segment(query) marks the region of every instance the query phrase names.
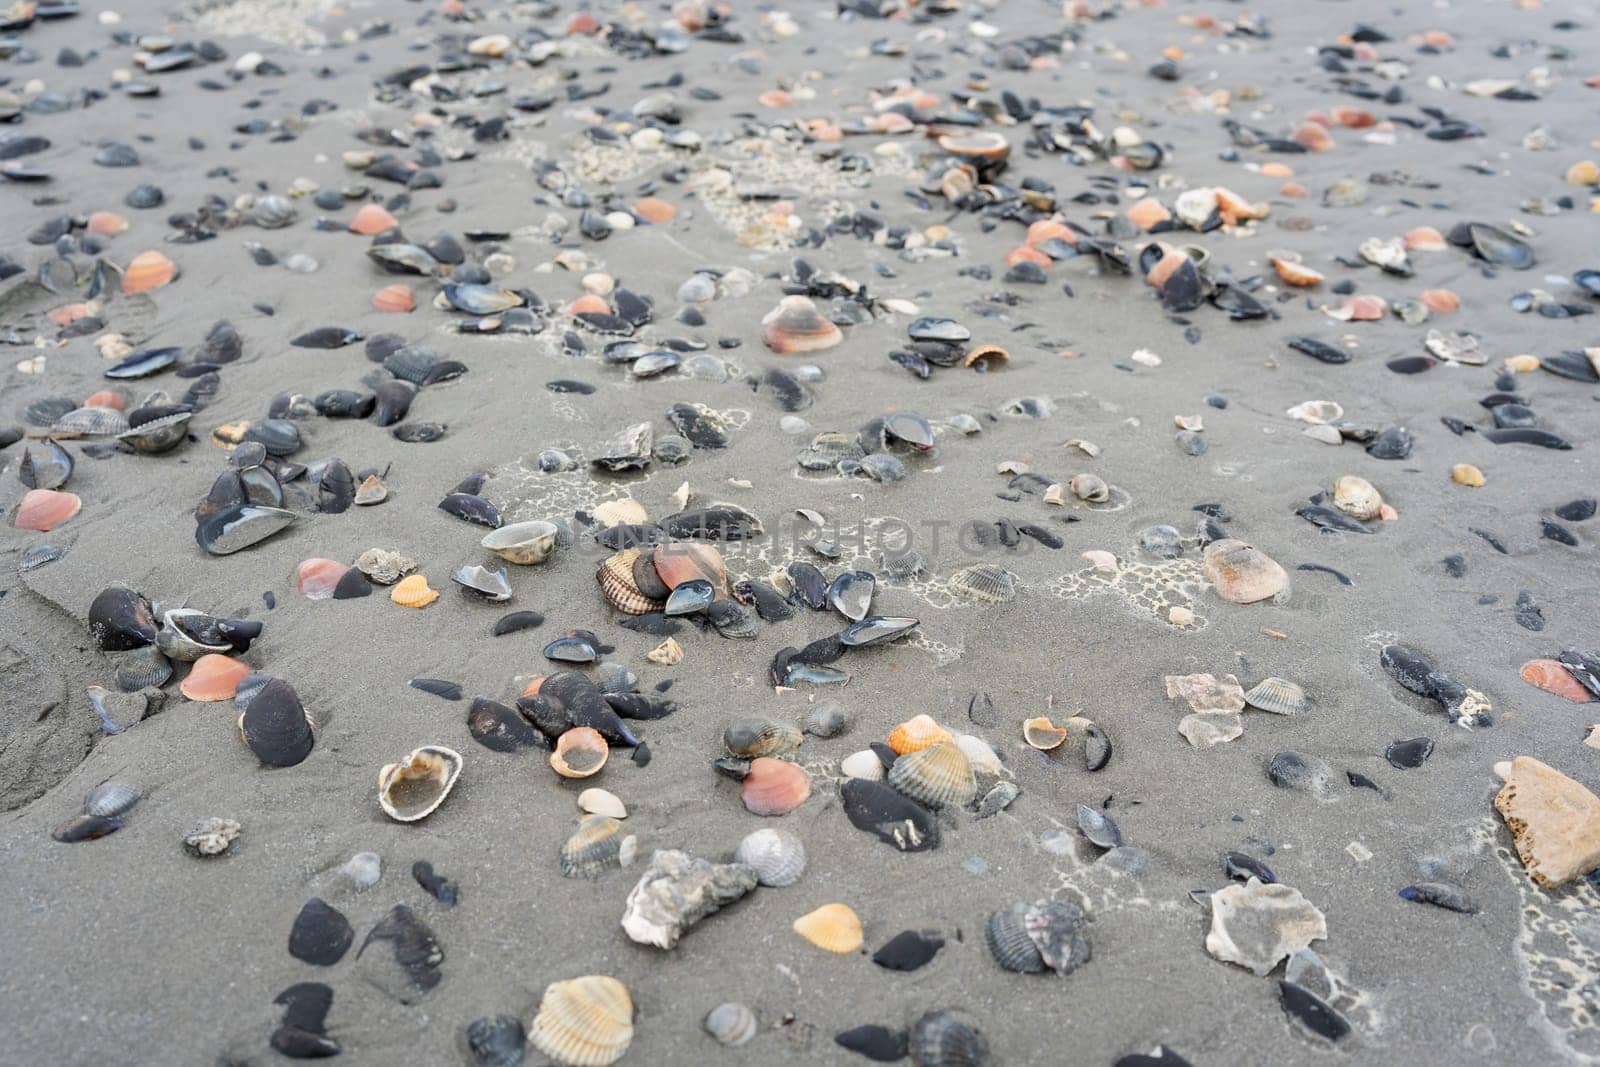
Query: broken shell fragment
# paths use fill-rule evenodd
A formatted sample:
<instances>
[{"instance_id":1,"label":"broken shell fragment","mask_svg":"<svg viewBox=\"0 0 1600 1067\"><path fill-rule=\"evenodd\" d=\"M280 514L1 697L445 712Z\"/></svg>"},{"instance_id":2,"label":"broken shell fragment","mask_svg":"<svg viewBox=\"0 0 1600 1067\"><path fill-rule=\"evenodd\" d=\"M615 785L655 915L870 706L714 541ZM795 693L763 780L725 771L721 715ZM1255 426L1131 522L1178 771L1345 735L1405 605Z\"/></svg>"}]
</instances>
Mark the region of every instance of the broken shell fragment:
<instances>
[{"instance_id":1,"label":"broken shell fragment","mask_svg":"<svg viewBox=\"0 0 1600 1067\"><path fill-rule=\"evenodd\" d=\"M1299 891L1283 884L1267 884L1252 876L1243 884L1233 883L1211 894L1212 925L1205 939L1205 948L1214 958L1243 966L1259 976L1267 975L1280 961L1314 941L1328 937L1325 917Z\"/></svg>"},{"instance_id":2,"label":"broken shell fragment","mask_svg":"<svg viewBox=\"0 0 1600 1067\"><path fill-rule=\"evenodd\" d=\"M578 726L563 732L557 740L555 749L549 758L550 765L558 775L567 778L588 778L599 772L605 764L609 755L609 746L598 731L589 726Z\"/></svg>"},{"instance_id":3,"label":"broken shell fragment","mask_svg":"<svg viewBox=\"0 0 1600 1067\"><path fill-rule=\"evenodd\" d=\"M1064 727L1056 727L1048 717L1034 717L1026 720L1023 725L1023 735L1026 742L1032 747L1041 751L1050 751L1060 746L1068 737L1068 729Z\"/></svg>"},{"instance_id":4,"label":"broken shell fragment","mask_svg":"<svg viewBox=\"0 0 1600 1067\"><path fill-rule=\"evenodd\" d=\"M413 750L401 762L386 765L380 770L378 791L380 806L391 818L401 822L416 822L426 817L438 808L453 789L463 765L463 758L459 753L446 747L429 745Z\"/></svg>"},{"instance_id":5,"label":"broken shell fragment","mask_svg":"<svg viewBox=\"0 0 1600 1067\"><path fill-rule=\"evenodd\" d=\"M853 953L861 947L864 939L860 919L852 909L841 903L826 904L794 921L793 929L812 944L827 951L840 954Z\"/></svg>"}]
</instances>

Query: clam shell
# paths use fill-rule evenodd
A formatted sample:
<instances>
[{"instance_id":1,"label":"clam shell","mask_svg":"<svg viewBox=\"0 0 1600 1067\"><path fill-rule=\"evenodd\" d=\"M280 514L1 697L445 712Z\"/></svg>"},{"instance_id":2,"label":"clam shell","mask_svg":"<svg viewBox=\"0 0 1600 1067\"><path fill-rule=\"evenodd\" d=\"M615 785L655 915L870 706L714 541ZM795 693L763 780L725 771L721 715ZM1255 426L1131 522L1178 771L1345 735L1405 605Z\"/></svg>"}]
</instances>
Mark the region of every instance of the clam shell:
<instances>
[{"instance_id":1,"label":"clam shell","mask_svg":"<svg viewBox=\"0 0 1600 1067\"><path fill-rule=\"evenodd\" d=\"M120 658L116 670L116 681L119 689L125 692L132 692L148 687L158 687L164 685L172 676L172 665L156 646L146 646Z\"/></svg>"},{"instance_id":2,"label":"clam shell","mask_svg":"<svg viewBox=\"0 0 1600 1067\"><path fill-rule=\"evenodd\" d=\"M944 742L903 755L887 771L887 782L901 793L934 808L965 805L975 798L977 786L970 761L960 747L952 742Z\"/></svg>"},{"instance_id":3,"label":"clam shell","mask_svg":"<svg viewBox=\"0 0 1600 1067\"><path fill-rule=\"evenodd\" d=\"M135 785L119 782L105 782L93 788L86 797L84 805L84 814L93 817L109 818L120 815L132 808L142 796L141 791Z\"/></svg>"},{"instance_id":4,"label":"clam shell","mask_svg":"<svg viewBox=\"0 0 1600 1067\"><path fill-rule=\"evenodd\" d=\"M1365 520L1376 518L1383 504L1381 494L1366 480L1357 476L1347 475L1335 480L1332 487L1332 496L1334 507L1355 518Z\"/></svg>"},{"instance_id":5,"label":"clam shell","mask_svg":"<svg viewBox=\"0 0 1600 1067\"><path fill-rule=\"evenodd\" d=\"M801 731L792 726L760 718L746 718L733 721L724 731L723 740L726 751L731 755L749 758L777 755L798 748L803 738Z\"/></svg>"},{"instance_id":6,"label":"clam shell","mask_svg":"<svg viewBox=\"0 0 1600 1067\"><path fill-rule=\"evenodd\" d=\"M212 653L201 656L194 664L189 673L180 684L180 692L189 700L207 702L230 700L235 697L240 682L253 671L249 665L225 655Z\"/></svg>"},{"instance_id":7,"label":"clam shell","mask_svg":"<svg viewBox=\"0 0 1600 1067\"><path fill-rule=\"evenodd\" d=\"M991 603L1003 603L1014 599L1017 593L1016 577L999 566L986 564L976 564L962 569L950 576L949 583L951 590L976 600Z\"/></svg>"},{"instance_id":8,"label":"clam shell","mask_svg":"<svg viewBox=\"0 0 1600 1067\"><path fill-rule=\"evenodd\" d=\"M701 579L711 582L719 599L726 598L728 594L725 563L721 552L712 545L694 542L678 542L655 546L651 557L660 580L670 590L686 581Z\"/></svg>"},{"instance_id":9,"label":"clam shell","mask_svg":"<svg viewBox=\"0 0 1600 1067\"><path fill-rule=\"evenodd\" d=\"M843 338L839 327L822 314L810 297L797 295L783 297L776 307L763 318L763 341L770 350L780 353L800 353L826 350L840 343Z\"/></svg>"},{"instance_id":10,"label":"clam shell","mask_svg":"<svg viewBox=\"0 0 1600 1067\"><path fill-rule=\"evenodd\" d=\"M747 810L758 816L781 816L800 806L810 794L810 780L805 770L795 764L769 757L760 757L751 762L749 774L745 777L741 786L741 798Z\"/></svg>"},{"instance_id":11,"label":"clam shell","mask_svg":"<svg viewBox=\"0 0 1600 1067\"><path fill-rule=\"evenodd\" d=\"M1029 935L1026 924L1027 904L1019 904L991 914L985 930L986 942L993 957L1004 969L1019 973L1041 973L1045 968L1039 949Z\"/></svg>"},{"instance_id":12,"label":"clam shell","mask_svg":"<svg viewBox=\"0 0 1600 1067\"><path fill-rule=\"evenodd\" d=\"M824 905L794 921L793 929L812 944L827 951L842 954L853 953L861 947L864 939L860 919L852 909L841 903L833 903Z\"/></svg>"},{"instance_id":13,"label":"clam shell","mask_svg":"<svg viewBox=\"0 0 1600 1067\"><path fill-rule=\"evenodd\" d=\"M662 610L663 600L647 597L639 589L634 578L634 566L641 556L639 549L627 549L604 559L596 570L596 579L607 602L618 610L630 615L643 615Z\"/></svg>"},{"instance_id":14,"label":"clam shell","mask_svg":"<svg viewBox=\"0 0 1600 1067\"><path fill-rule=\"evenodd\" d=\"M587 726L576 726L561 734L549 759L551 767L561 776L567 778L588 778L599 772L605 764L609 755L609 746L598 730Z\"/></svg>"},{"instance_id":15,"label":"clam shell","mask_svg":"<svg viewBox=\"0 0 1600 1067\"><path fill-rule=\"evenodd\" d=\"M47 438L41 441L32 442L25 448L17 470L19 479L26 488L48 490L57 489L67 481L74 469L74 461L71 454L53 440Z\"/></svg>"},{"instance_id":16,"label":"clam shell","mask_svg":"<svg viewBox=\"0 0 1600 1067\"><path fill-rule=\"evenodd\" d=\"M597 523L604 528L626 524L642 524L648 521L647 511L638 501L625 497L602 502L593 509L592 516Z\"/></svg>"},{"instance_id":17,"label":"clam shell","mask_svg":"<svg viewBox=\"0 0 1600 1067\"><path fill-rule=\"evenodd\" d=\"M555 549L558 531L554 524L540 520L534 520L501 527L484 536L479 544L511 563L522 565L532 565L540 563L547 559Z\"/></svg>"},{"instance_id":18,"label":"clam shell","mask_svg":"<svg viewBox=\"0 0 1600 1067\"><path fill-rule=\"evenodd\" d=\"M140 253L134 257L123 272L121 286L123 292L127 294L141 293L167 285L177 276L178 270L174 263L160 252L151 250Z\"/></svg>"},{"instance_id":19,"label":"clam shell","mask_svg":"<svg viewBox=\"0 0 1600 1067\"><path fill-rule=\"evenodd\" d=\"M974 774L999 776L1005 773L1005 768L994 748L987 742L973 735L959 734L954 737L954 743L969 761Z\"/></svg>"},{"instance_id":20,"label":"clam shell","mask_svg":"<svg viewBox=\"0 0 1600 1067\"><path fill-rule=\"evenodd\" d=\"M193 609L173 609L163 614L162 627L157 636L158 649L168 658L183 662L192 662L210 654L225 654L233 650L233 646L219 628L219 620Z\"/></svg>"},{"instance_id":21,"label":"clam shell","mask_svg":"<svg viewBox=\"0 0 1600 1067\"><path fill-rule=\"evenodd\" d=\"M76 515L81 507L81 500L73 493L51 489L30 489L24 495L17 509L13 522L14 528L36 532L47 532Z\"/></svg>"},{"instance_id":22,"label":"clam shell","mask_svg":"<svg viewBox=\"0 0 1600 1067\"><path fill-rule=\"evenodd\" d=\"M608 816L617 819L623 819L627 817L626 807L620 799L608 791L600 788L591 787L582 791L576 800L581 811L591 814Z\"/></svg>"},{"instance_id":23,"label":"clam shell","mask_svg":"<svg viewBox=\"0 0 1600 1067\"><path fill-rule=\"evenodd\" d=\"M869 749L855 752L841 760L840 771L845 778L859 778L871 781L881 781L885 775L885 768L875 752Z\"/></svg>"},{"instance_id":24,"label":"clam shell","mask_svg":"<svg viewBox=\"0 0 1600 1067\"><path fill-rule=\"evenodd\" d=\"M590 878L597 877L607 869L622 866L631 860L635 837L622 834L622 824L617 818L592 813L581 818L578 829L563 843L560 852L560 864L563 875L570 878L579 877Z\"/></svg>"},{"instance_id":25,"label":"clam shell","mask_svg":"<svg viewBox=\"0 0 1600 1067\"><path fill-rule=\"evenodd\" d=\"M758 1028L758 1021L754 1012L744 1004L731 1002L720 1005L709 1012L703 1022L704 1029L722 1045L732 1047L743 1045L754 1037Z\"/></svg>"},{"instance_id":26,"label":"clam shell","mask_svg":"<svg viewBox=\"0 0 1600 1067\"><path fill-rule=\"evenodd\" d=\"M1090 947L1084 931L1085 917L1080 907L1065 901L1041 900L1027 906L1024 917L1025 927L1044 964L1059 975L1069 974L1090 959Z\"/></svg>"},{"instance_id":27,"label":"clam shell","mask_svg":"<svg viewBox=\"0 0 1600 1067\"><path fill-rule=\"evenodd\" d=\"M1214 586L1219 597L1233 603L1247 604L1270 598L1284 590L1288 584L1288 575L1279 564L1255 547L1241 541L1229 538L1213 542L1203 552L1202 575Z\"/></svg>"},{"instance_id":28,"label":"clam shell","mask_svg":"<svg viewBox=\"0 0 1600 1067\"><path fill-rule=\"evenodd\" d=\"M378 794L380 806L391 818L401 822L416 822L426 817L440 806L454 787L463 766L463 758L459 753L446 747L429 745L415 749L400 762L386 765L380 771L378 778Z\"/></svg>"},{"instance_id":29,"label":"clam shell","mask_svg":"<svg viewBox=\"0 0 1600 1067\"><path fill-rule=\"evenodd\" d=\"M734 862L748 865L756 870L760 885L772 887L786 887L797 882L805 870L806 856L803 844L797 836L787 831L778 829L759 829L746 836L735 851Z\"/></svg>"},{"instance_id":30,"label":"clam shell","mask_svg":"<svg viewBox=\"0 0 1600 1067\"><path fill-rule=\"evenodd\" d=\"M1068 728L1055 726L1048 717L1035 717L1025 720L1023 727L1023 737L1030 746L1041 751L1050 751L1060 746L1068 737Z\"/></svg>"},{"instance_id":31,"label":"clam shell","mask_svg":"<svg viewBox=\"0 0 1600 1067\"><path fill-rule=\"evenodd\" d=\"M898 725L888 734L887 743L899 756L952 740L952 735L926 714L920 714Z\"/></svg>"},{"instance_id":32,"label":"clam shell","mask_svg":"<svg viewBox=\"0 0 1600 1067\"><path fill-rule=\"evenodd\" d=\"M552 983L545 990L528 1039L538 1051L565 1067L605 1067L618 1061L626 1052L633 1036L633 1004L626 987L614 978L595 975Z\"/></svg>"},{"instance_id":33,"label":"clam shell","mask_svg":"<svg viewBox=\"0 0 1600 1067\"><path fill-rule=\"evenodd\" d=\"M1295 683L1276 677L1269 677L1264 679L1245 694L1244 699L1249 706L1265 711L1286 715L1294 715L1307 709L1311 704L1303 689Z\"/></svg>"}]
</instances>

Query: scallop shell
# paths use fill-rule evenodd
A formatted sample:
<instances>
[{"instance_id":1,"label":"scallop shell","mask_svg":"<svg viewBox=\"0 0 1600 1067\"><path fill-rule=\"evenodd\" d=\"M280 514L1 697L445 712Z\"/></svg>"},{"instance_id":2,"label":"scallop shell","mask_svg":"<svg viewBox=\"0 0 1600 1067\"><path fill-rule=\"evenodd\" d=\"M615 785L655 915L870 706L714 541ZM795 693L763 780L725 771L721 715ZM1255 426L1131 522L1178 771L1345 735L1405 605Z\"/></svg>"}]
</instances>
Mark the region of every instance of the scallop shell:
<instances>
[{"instance_id":1,"label":"scallop shell","mask_svg":"<svg viewBox=\"0 0 1600 1067\"><path fill-rule=\"evenodd\" d=\"M952 740L952 735L926 714L920 714L898 725L888 734L887 743L898 755L903 755Z\"/></svg>"},{"instance_id":2,"label":"scallop shell","mask_svg":"<svg viewBox=\"0 0 1600 1067\"><path fill-rule=\"evenodd\" d=\"M180 692L189 700L200 702L210 702L230 700L235 697L239 684L253 670L249 665L225 655L212 653L201 656L194 664L189 673L179 685Z\"/></svg>"},{"instance_id":3,"label":"scallop shell","mask_svg":"<svg viewBox=\"0 0 1600 1067\"><path fill-rule=\"evenodd\" d=\"M84 805L84 813L92 817L110 818L121 814L132 808L142 796L138 787L127 783L115 782L105 782L93 788L87 795Z\"/></svg>"},{"instance_id":4,"label":"scallop shell","mask_svg":"<svg viewBox=\"0 0 1600 1067\"><path fill-rule=\"evenodd\" d=\"M123 273L121 287L124 293L131 294L144 292L165 286L178 275L176 264L160 252L151 250L143 252L134 257Z\"/></svg>"},{"instance_id":5,"label":"scallop shell","mask_svg":"<svg viewBox=\"0 0 1600 1067\"><path fill-rule=\"evenodd\" d=\"M630 498L620 498L602 502L593 509L592 514L595 521L605 528L626 524L642 524L648 522L648 515L644 506L637 501Z\"/></svg>"},{"instance_id":6,"label":"scallop shell","mask_svg":"<svg viewBox=\"0 0 1600 1067\"><path fill-rule=\"evenodd\" d=\"M1332 497L1335 508L1358 519L1367 520L1377 517L1383 504L1381 494L1366 480L1357 476L1347 475L1335 480L1332 487Z\"/></svg>"},{"instance_id":7,"label":"scallop shell","mask_svg":"<svg viewBox=\"0 0 1600 1067\"><path fill-rule=\"evenodd\" d=\"M617 819L606 815L590 814L582 818L576 831L564 842L560 851L560 862L563 875L570 878L578 877L589 878L597 877L607 869L624 865L631 860L635 839L632 835L622 835L622 823Z\"/></svg>"},{"instance_id":8,"label":"scallop shell","mask_svg":"<svg viewBox=\"0 0 1600 1067\"><path fill-rule=\"evenodd\" d=\"M798 881L805 869L806 856L803 844L797 836L785 830L773 829L759 829L746 836L735 851L734 862L755 868L760 885L772 887L786 887Z\"/></svg>"},{"instance_id":9,"label":"scallop shell","mask_svg":"<svg viewBox=\"0 0 1600 1067\"><path fill-rule=\"evenodd\" d=\"M777 755L798 748L803 738L801 731L792 726L760 718L746 718L733 721L724 731L723 740L726 751L731 755L749 758Z\"/></svg>"},{"instance_id":10,"label":"scallop shell","mask_svg":"<svg viewBox=\"0 0 1600 1067\"><path fill-rule=\"evenodd\" d=\"M633 1036L633 1004L626 987L613 977L593 975L552 983L546 988L528 1039L538 1051L565 1067L607 1067L621 1059L626 1052Z\"/></svg>"},{"instance_id":11,"label":"scallop shell","mask_svg":"<svg viewBox=\"0 0 1600 1067\"><path fill-rule=\"evenodd\" d=\"M991 914L985 932L986 941L992 955L1003 968L1018 973L1042 973L1045 968L1040 952L1028 932L1026 924L1028 905L1019 904Z\"/></svg>"},{"instance_id":12,"label":"scallop shell","mask_svg":"<svg viewBox=\"0 0 1600 1067\"><path fill-rule=\"evenodd\" d=\"M826 904L794 921L793 929L812 944L827 951L842 954L853 953L861 947L864 938L860 920L854 911L842 903Z\"/></svg>"},{"instance_id":13,"label":"scallop shell","mask_svg":"<svg viewBox=\"0 0 1600 1067\"><path fill-rule=\"evenodd\" d=\"M399 822L416 822L426 817L440 806L452 790L459 776L463 763L462 755L452 749L431 745L415 749L400 762L384 766L379 773L379 803L387 815Z\"/></svg>"},{"instance_id":14,"label":"scallop shell","mask_svg":"<svg viewBox=\"0 0 1600 1067\"><path fill-rule=\"evenodd\" d=\"M403 607L422 609L439 598L438 592L430 588L425 575L413 574L403 579L392 588L390 596L392 602Z\"/></svg>"},{"instance_id":15,"label":"scallop shell","mask_svg":"<svg viewBox=\"0 0 1600 1067\"><path fill-rule=\"evenodd\" d=\"M599 772L605 764L609 755L609 746L599 732L592 727L580 726L568 730L561 734L549 759L550 764L557 774L566 778L588 778Z\"/></svg>"},{"instance_id":16,"label":"scallop shell","mask_svg":"<svg viewBox=\"0 0 1600 1067\"><path fill-rule=\"evenodd\" d=\"M1245 702L1252 707L1265 711L1286 715L1293 715L1308 709L1310 703L1302 687L1297 684L1278 677L1267 677L1245 694Z\"/></svg>"},{"instance_id":17,"label":"scallop shell","mask_svg":"<svg viewBox=\"0 0 1600 1067\"><path fill-rule=\"evenodd\" d=\"M887 782L902 794L934 808L965 805L975 799L977 787L971 764L964 752L954 742L944 742L903 755L887 771Z\"/></svg>"},{"instance_id":18,"label":"scallop shell","mask_svg":"<svg viewBox=\"0 0 1600 1067\"><path fill-rule=\"evenodd\" d=\"M500 527L485 535L479 544L511 563L522 565L533 565L545 561L556 548L558 531L554 524L539 519Z\"/></svg>"},{"instance_id":19,"label":"scallop shell","mask_svg":"<svg viewBox=\"0 0 1600 1067\"><path fill-rule=\"evenodd\" d=\"M1255 547L1236 539L1226 538L1207 545L1203 553L1202 574L1214 586L1219 597L1233 603L1247 604L1273 597L1287 587L1289 577L1280 565Z\"/></svg>"},{"instance_id":20,"label":"scallop shell","mask_svg":"<svg viewBox=\"0 0 1600 1067\"><path fill-rule=\"evenodd\" d=\"M1001 567L991 564L975 564L958 571L949 578L949 585L953 591L984 602L1001 603L1014 599L1017 593L1016 577Z\"/></svg>"},{"instance_id":21,"label":"scallop shell","mask_svg":"<svg viewBox=\"0 0 1600 1067\"><path fill-rule=\"evenodd\" d=\"M805 296L791 295L781 299L776 307L763 318L763 341L770 350L780 353L796 353L820 351L833 347L842 341L842 333L837 325L824 316L811 299Z\"/></svg>"},{"instance_id":22,"label":"scallop shell","mask_svg":"<svg viewBox=\"0 0 1600 1067\"><path fill-rule=\"evenodd\" d=\"M709 1012L702 1023L706 1031L724 1046L735 1047L745 1044L755 1036L758 1028L758 1021L754 1012L744 1004L731 1002L720 1005Z\"/></svg>"},{"instance_id":23,"label":"scallop shell","mask_svg":"<svg viewBox=\"0 0 1600 1067\"><path fill-rule=\"evenodd\" d=\"M641 593L634 579L634 563L641 557L638 549L627 549L604 559L596 570L596 577L606 601L618 610L631 615L642 615L661 610L664 601L650 598Z\"/></svg>"},{"instance_id":24,"label":"scallop shell","mask_svg":"<svg viewBox=\"0 0 1600 1067\"><path fill-rule=\"evenodd\" d=\"M1041 751L1050 751L1060 746L1068 737L1068 730L1064 727L1056 727L1047 716L1026 719L1023 725L1023 737L1030 746Z\"/></svg>"},{"instance_id":25,"label":"scallop shell","mask_svg":"<svg viewBox=\"0 0 1600 1067\"><path fill-rule=\"evenodd\" d=\"M760 757L751 762L750 769L741 786L741 798L747 810L758 816L781 816L800 806L810 795L810 781L807 772L796 764L769 757Z\"/></svg>"}]
</instances>

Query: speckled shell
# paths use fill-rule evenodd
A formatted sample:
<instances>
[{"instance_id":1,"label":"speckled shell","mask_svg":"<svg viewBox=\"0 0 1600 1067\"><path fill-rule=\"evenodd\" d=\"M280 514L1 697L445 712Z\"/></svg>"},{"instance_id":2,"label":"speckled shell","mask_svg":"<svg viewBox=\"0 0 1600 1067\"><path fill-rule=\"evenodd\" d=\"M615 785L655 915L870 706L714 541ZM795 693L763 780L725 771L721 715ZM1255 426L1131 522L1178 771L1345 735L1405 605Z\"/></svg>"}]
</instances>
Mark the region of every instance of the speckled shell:
<instances>
[{"instance_id":1,"label":"speckled shell","mask_svg":"<svg viewBox=\"0 0 1600 1067\"><path fill-rule=\"evenodd\" d=\"M863 944L863 933L859 917L848 906L841 903L826 904L794 921L793 929L808 941L826 951L842 954L856 952Z\"/></svg>"},{"instance_id":2,"label":"speckled shell","mask_svg":"<svg viewBox=\"0 0 1600 1067\"><path fill-rule=\"evenodd\" d=\"M901 756L887 771L888 783L904 795L934 808L965 805L976 797L976 782L969 759L953 741L948 741Z\"/></svg>"},{"instance_id":3,"label":"speckled shell","mask_svg":"<svg viewBox=\"0 0 1600 1067\"><path fill-rule=\"evenodd\" d=\"M565 1067L608 1067L625 1055L633 1035L633 1003L626 987L613 977L593 975L553 983L546 988L528 1038L538 1051Z\"/></svg>"},{"instance_id":4,"label":"speckled shell","mask_svg":"<svg viewBox=\"0 0 1600 1067\"><path fill-rule=\"evenodd\" d=\"M463 758L454 750L440 746L424 746L413 751L399 763L389 764L382 768L379 775L379 803L387 815L400 822L414 822L423 819L439 807L452 790L463 766Z\"/></svg>"},{"instance_id":5,"label":"speckled shell","mask_svg":"<svg viewBox=\"0 0 1600 1067\"><path fill-rule=\"evenodd\" d=\"M806 856L803 844L797 836L787 831L775 829L763 829L752 832L743 839L735 852L734 861L756 869L760 885L772 887L786 887L797 882L805 870Z\"/></svg>"}]
</instances>

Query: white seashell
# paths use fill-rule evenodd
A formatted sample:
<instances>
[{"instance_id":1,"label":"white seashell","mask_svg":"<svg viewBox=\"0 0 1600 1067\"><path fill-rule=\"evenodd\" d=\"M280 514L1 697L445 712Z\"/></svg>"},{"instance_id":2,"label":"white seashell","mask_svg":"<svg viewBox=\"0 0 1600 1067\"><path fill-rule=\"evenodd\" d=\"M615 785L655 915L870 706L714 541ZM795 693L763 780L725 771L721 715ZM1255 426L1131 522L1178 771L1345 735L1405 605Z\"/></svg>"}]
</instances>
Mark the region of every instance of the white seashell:
<instances>
[{"instance_id":1,"label":"white seashell","mask_svg":"<svg viewBox=\"0 0 1600 1067\"><path fill-rule=\"evenodd\" d=\"M885 775L885 769L877 754L869 749L855 752L841 760L840 771L845 777L881 781Z\"/></svg>"},{"instance_id":2,"label":"white seashell","mask_svg":"<svg viewBox=\"0 0 1600 1067\"><path fill-rule=\"evenodd\" d=\"M414 750L398 763L386 765L379 773L379 800L384 812L399 822L413 822L423 819L439 807L452 790L463 765L463 757L454 750L440 746L424 746Z\"/></svg>"},{"instance_id":3,"label":"white seashell","mask_svg":"<svg viewBox=\"0 0 1600 1067\"><path fill-rule=\"evenodd\" d=\"M606 976L586 976L550 984L544 992L537 1015L529 1034L529 1041L537 1050L565 1067L605 1067L618 1061L626 1052L633 1036L633 1005L627 989L621 982Z\"/></svg>"},{"instance_id":4,"label":"white seashell","mask_svg":"<svg viewBox=\"0 0 1600 1067\"><path fill-rule=\"evenodd\" d=\"M794 884L803 874L806 863L805 849L799 838L788 831L775 829L760 829L746 836L735 852L734 861L756 869L760 885L772 887L784 887Z\"/></svg>"},{"instance_id":5,"label":"white seashell","mask_svg":"<svg viewBox=\"0 0 1600 1067\"><path fill-rule=\"evenodd\" d=\"M1005 769L996 752L987 742L973 735L959 734L954 737L956 745L968 759L974 772L996 776L1004 774Z\"/></svg>"},{"instance_id":6,"label":"white seashell","mask_svg":"<svg viewBox=\"0 0 1600 1067\"><path fill-rule=\"evenodd\" d=\"M625 819L628 813L624 804L618 797L604 789L593 787L581 791L577 801L580 810L586 813L607 816L618 819Z\"/></svg>"},{"instance_id":7,"label":"white seashell","mask_svg":"<svg viewBox=\"0 0 1600 1067\"><path fill-rule=\"evenodd\" d=\"M381 876L381 859L378 854L371 852L363 852L353 855L341 868L342 873L359 889L364 889L376 884Z\"/></svg>"}]
</instances>

